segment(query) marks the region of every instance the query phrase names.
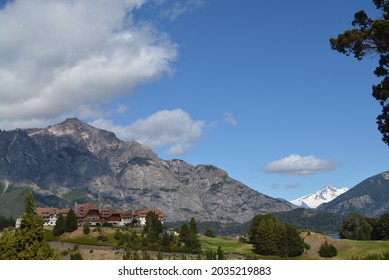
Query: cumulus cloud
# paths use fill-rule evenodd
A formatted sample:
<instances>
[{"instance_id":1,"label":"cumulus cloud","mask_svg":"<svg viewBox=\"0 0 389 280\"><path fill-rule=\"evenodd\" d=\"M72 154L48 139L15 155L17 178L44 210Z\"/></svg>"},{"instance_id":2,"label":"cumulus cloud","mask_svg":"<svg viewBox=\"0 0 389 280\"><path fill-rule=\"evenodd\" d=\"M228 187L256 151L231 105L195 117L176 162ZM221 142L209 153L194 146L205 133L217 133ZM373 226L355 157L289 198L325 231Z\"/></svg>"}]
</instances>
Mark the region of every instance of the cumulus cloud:
<instances>
[{"instance_id":1,"label":"cumulus cloud","mask_svg":"<svg viewBox=\"0 0 389 280\"><path fill-rule=\"evenodd\" d=\"M16 123L29 126L58 118L83 108L93 108L105 101L127 94L137 85L155 80L161 76L172 72L171 64L177 56L177 45L170 41L166 35L158 31L150 24L146 22L138 23L133 20L132 13L140 9L146 0L117 0L113 1L97 0L81 0L77 1L67 0L15 0L0 9L0 127L4 129L14 128Z\"/></svg>"},{"instance_id":2,"label":"cumulus cloud","mask_svg":"<svg viewBox=\"0 0 389 280\"><path fill-rule=\"evenodd\" d=\"M173 110L162 110L146 118L138 120L131 124L124 126L116 125L110 120L99 119L90 123L91 125L114 132L118 137L124 140L135 140L150 147L168 147L168 154L175 155L182 155L188 152L201 137L205 122L193 120L189 114L181 109L177 109Z\"/></svg>"},{"instance_id":3,"label":"cumulus cloud","mask_svg":"<svg viewBox=\"0 0 389 280\"><path fill-rule=\"evenodd\" d=\"M296 154L292 154L287 157L272 162L266 165L262 170L268 173L276 173L287 176L304 176L313 175L322 172L328 171L333 169L337 166L333 162L317 158L311 155L303 157L303 156Z\"/></svg>"}]
</instances>

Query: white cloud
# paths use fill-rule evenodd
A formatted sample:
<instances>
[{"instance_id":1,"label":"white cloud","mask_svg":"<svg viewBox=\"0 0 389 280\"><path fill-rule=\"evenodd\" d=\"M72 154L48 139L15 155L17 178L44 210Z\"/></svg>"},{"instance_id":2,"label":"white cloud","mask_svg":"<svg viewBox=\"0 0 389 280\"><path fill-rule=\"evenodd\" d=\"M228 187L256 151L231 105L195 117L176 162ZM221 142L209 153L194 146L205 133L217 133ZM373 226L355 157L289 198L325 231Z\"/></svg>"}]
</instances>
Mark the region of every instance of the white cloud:
<instances>
[{"instance_id":1,"label":"white cloud","mask_svg":"<svg viewBox=\"0 0 389 280\"><path fill-rule=\"evenodd\" d=\"M141 24L134 22L131 16L133 11L140 8L146 0L117 0L113 1L95 0L14 0L0 10L0 124L3 129L14 128L16 124L45 123L84 108L93 108L98 104L129 93L137 85L155 80L161 76L172 72L171 64L177 56L177 45L171 42L165 34L159 32L151 25L145 22Z\"/></svg>"},{"instance_id":2,"label":"white cloud","mask_svg":"<svg viewBox=\"0 0 389 280\"><path fill-rule=\"evenodd\" d=\"M303 156L295 154L292 154L287 157L272 162L266 165L262 170L268 173L276 173L287 176L304 176L313 175L322 172L328 171L333 169L337 166L332 162L317 158L313 156Z\"/></svg>"},{"instance_id":3,"label":"white cloud","mask_svg":"<svg viewBox=\"0 0 389 280\"><path fill-rule=\"evenodd\" d=\"M164 17L168 17L169 19L174 20L186 13L190 12L199 8L205 5L207 1L203 0L177 0L173 1L159 1L159 4L165 4L166 7L162 14Z\"/></svg>"},{"instance_id":4,"label":"white cloud","mask_svg":"<svg viewBox=\"0 0 389 280\"><path fill-rule=\"evenodd\" d=\"M238 124L238 123L232 113L226 113L224 114L225 118L224 120L228 123L233 126L237 126Z\"/></svg>"},{"instance_id":5,"label":"white cloud","mask_svg":"<svg viewBox=\"0 0 389 280\"><path fill-rule=\"evenodd\" d=\"M128 109L128 107L122 104L118 106L116 110L116 114L117 113L121 115L125 115L123 114L127 113Z\"/></svg>"},{"instance_id":6,"label":"white cloud","mask_svg":"<svg viewBox=\"0 0 389 280\"><path fill-rule=\"evenodd\" d=\"M152 148L157 147L168 147L168 154L177 155L181 155L187 153L200 138L206 122L193 120L189 114L181 109L176 109L174 110L165 110L159 111L144 119L140 119L131 124L124 126L115 125L111 120L100 119L90 123L92 125L96 127L114 132L118 137L124 140L135 140Z\"/></svg>"}]
</instances>

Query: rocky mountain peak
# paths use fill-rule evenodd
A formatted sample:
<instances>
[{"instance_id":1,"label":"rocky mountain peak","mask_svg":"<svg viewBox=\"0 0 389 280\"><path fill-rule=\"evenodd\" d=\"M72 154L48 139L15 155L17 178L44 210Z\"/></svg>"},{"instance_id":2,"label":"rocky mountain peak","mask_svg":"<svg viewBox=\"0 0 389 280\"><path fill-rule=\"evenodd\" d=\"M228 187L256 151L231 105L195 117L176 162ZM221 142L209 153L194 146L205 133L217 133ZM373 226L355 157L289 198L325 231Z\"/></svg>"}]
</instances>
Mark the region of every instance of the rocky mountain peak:
<instances>
[{"instance_id":1,"label":"rocky mountain peak","mask_svg":"<svg viewBox=\"0 0 389 280\"><path fill-rule=\"evenodd\" d=\"M115 134L111 132L104 130L96 128L76 118L70 118L59 124L50 126L40 132L57 138L62 137L73 140L74 142L86 147L89 151L96 155L97 155L102 151L106 149L115 149L124 144L124 142L116 138Z\"/></svg>"},{"instance_id":2,"label":"rocky mountain peak","mask_svg":"<svg viewBox=\"0 0 389 280\"><path fill-rule=\"evenodd\" d=\"M6 210L18 202L12 201L24 186L34 186L38 204L47 207L62 207L78 202L89 202L100 203L106 207L127 209L150 208L163 210L169 221L183 221L195 216L200 221L224 221L247 222L257 214L290 210L290 206L278 200L266 196L229 177L226 172L212 165L204 164L194 166L182 160L162 160L152 149L135 141L126 142L116 138L114 133L96 128L72 117L59 124L50 126L45 129L31 129L9 132L0 132L0 212ZM9 213L15 216L21 213Z\"/></svg>"},{"instance_id":3,"label":"rocky mountain peak","mask_svg":"<svg viewBox=\"0 0 389 280\"><path fill-rule=\"evenodd\" d=\"M331 201L348 190L348 188L336 188L330 185L325 187L324 187L319 190L315 192L299 198L291 201L290 202L300 207L307 208L315 208L324 203L330 202Z\"/></svg>"}]
</instances>

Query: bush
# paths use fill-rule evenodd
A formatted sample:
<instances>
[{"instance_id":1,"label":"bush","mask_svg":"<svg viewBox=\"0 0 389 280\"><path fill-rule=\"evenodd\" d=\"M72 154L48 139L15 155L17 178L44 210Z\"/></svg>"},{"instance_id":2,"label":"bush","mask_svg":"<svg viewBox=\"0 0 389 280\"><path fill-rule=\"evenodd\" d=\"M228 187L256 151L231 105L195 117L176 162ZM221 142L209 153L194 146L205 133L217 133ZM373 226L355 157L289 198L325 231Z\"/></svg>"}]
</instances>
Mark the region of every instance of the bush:
<instances>
[{"instance_id":1,"label":"bush","mask_svg":"<svg viewBox=\"0 0 389 280\"><path fill-rule=\"evenodd\" d=\"M97 238L98 241L104 242L108 241L108 237L107 237L104 235L99 235Z\"/></svg>"},{"instance_id":2,"label":"bush","mask_svg":"<svg viewBox=\"0 0 389 280\"><path fill-rule=\"evenodd\" d=\"M239 237L239 242L243 243L247 243L247 239L244 237Z\"/></svg>"},{"instance_id":3,"label":"bush","mask_svg":"<svg viewBox=\"0 0 389 280\"><path fill-rule=\"evenodd\" d=\"M88 223L86 223L83 227L83 232L86 236L87 235L90 233L90 227Z\"/></svg>"},{"instance_id":4,"label":"bush","mask_svg":"<svg viewBox=\"0 0 389 280\"><path fill-rule=\"evenodd\" d=\"M337 256L337 250L335 246L331 244L326 241L322 244L318 253L319 253L320 256L325 258L329 258Z\"/></svg>"},{"instance_id":5,"label":"bush","mask_svg":"<svg viewBox=\"0 0 389 280\"><path fill-rule=\"evenodd\" d=\"M215 238L216 236L215 232L211 229L207 228L204 233L204 236L210 237L211 238Z\"/></svg>"},{"instance_id":6,"label":"bush","mask_svg":"<svg viewBox=\"0 0 389 280\"><path fill-rule=\"evenodd\" d=\"M75 253L70 255L70 260L83 260L83 259L80 253L78 252Z\"/></svg>"}]
</instances>

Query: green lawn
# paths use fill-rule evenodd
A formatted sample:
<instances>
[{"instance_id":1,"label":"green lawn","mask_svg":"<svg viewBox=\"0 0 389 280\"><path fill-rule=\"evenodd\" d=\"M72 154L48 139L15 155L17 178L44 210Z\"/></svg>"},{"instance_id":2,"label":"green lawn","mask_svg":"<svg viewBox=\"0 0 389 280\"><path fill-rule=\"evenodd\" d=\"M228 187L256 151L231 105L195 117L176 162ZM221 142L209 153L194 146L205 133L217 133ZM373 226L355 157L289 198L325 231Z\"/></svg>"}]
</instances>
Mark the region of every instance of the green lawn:
<instances>
[{"instance_id":1,"label":"green lawn","mask_svg":"<svg viewBox=\"0 0 389 280\"><path fill-rule=\"evenodd\" d=\"M254 257L257 255L252 251L253 249L253 245L251 244L243 243L233 239L221 237L210 238L210 237L201 236L200 239L202 245L202 249L204 250L209 249L216 251L218 248L220 245L225 254L230 254L239 255L247 257Z\"/></svg>"},{"instance_id":2,"label":"green lawn","mask_svg":"<svg viewBox=\"0 0 389 280\"><path fill-rule=\"evenodd\" d=\"M338 255L335 259L351 259L356 257L359 258L365 258L370 255L377 254L381 254L389 251L389 241L368 241L346 240L340 240L337 247L338 249Z\"/></svg>"}]
</instances>

